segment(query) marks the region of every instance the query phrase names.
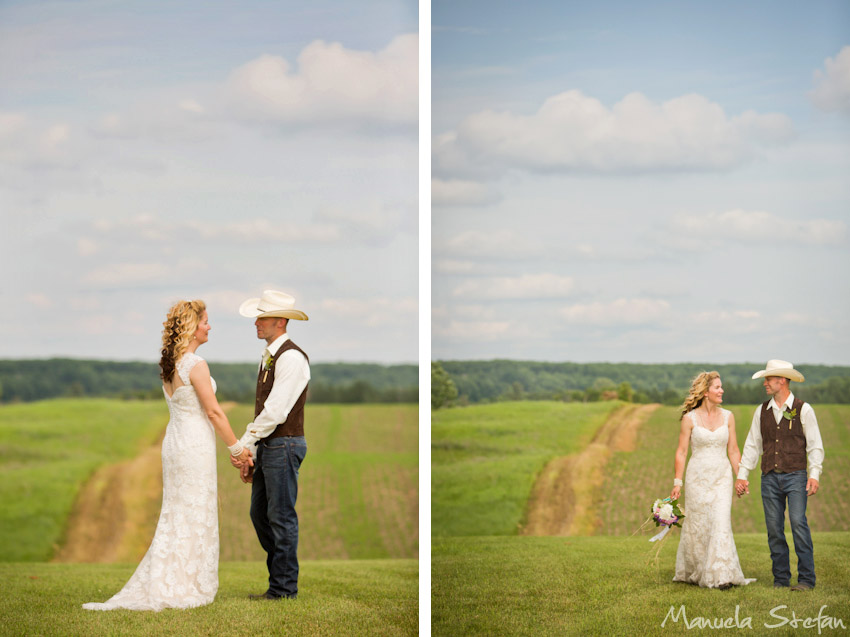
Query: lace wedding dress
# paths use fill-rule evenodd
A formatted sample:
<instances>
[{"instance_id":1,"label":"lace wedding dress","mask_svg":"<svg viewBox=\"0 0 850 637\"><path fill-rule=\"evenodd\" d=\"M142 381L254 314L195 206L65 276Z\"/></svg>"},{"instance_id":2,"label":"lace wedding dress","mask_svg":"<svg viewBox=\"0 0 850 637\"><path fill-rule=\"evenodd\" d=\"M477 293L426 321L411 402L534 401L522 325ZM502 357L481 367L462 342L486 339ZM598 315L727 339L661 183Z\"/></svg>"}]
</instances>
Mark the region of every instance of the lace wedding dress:
<instances>
[{"instance_id":1,"label":"lace wedding dress","mask_svg":"<svg viewBox=\"0 0 850 637\"><path fill-rule=\"evenodd\" d=\"M733 475L727 452L729 410L722 410L723 423L718 429L713 431L701 426L693 410L684 417L690 418L693 425L691 435L691 457L688 463L684 483L685 502L683 509L685 516L677 554L674 580L712 588L731 584L746 585L756 580L745 578L741 569L731 526L731 510L733 490Z\"/></svg>"},{"instance_id":2,"label":"lace wedding dress","mask_svg":"<svg viewBox=\"0 0 850 637\"><path fill-rule=\"evenodd\" d=\"M219 547L217 508L217 485L215 433L189 380L190 371L203 358L188 352L177 363L176 372L184 384L176 389L170 398L163 387L170 416L162 447L163 481L163 498L161 512L153 540L145 556L124 588L105 603L85 603L82 608L92 610L122 609L159 611L165 608L190 608L212 603L217 592Z\"/></svg>"}]
</instances>

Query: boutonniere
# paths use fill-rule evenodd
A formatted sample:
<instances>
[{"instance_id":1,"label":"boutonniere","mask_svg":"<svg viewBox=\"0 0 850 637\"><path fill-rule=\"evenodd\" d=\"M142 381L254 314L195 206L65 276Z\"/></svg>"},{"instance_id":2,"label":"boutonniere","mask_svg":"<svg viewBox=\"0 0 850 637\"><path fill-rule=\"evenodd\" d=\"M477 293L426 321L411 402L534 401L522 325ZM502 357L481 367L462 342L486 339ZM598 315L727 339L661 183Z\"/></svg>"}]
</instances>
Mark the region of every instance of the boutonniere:
<instances>
[{"instance_id":1,"label":"boutonniere","mask_svg":"<svg viewBox=\"0 0 850 637\"><path fill-rule=\"evenodd\" d=\"M274 360L272 356L266 352L264 356L263 368L264 372L263 378L263 382L265 382L267 378L268 372L273 368Z\"/></svg>"},{"instance_id":2,"label":"boutonniere","mask_svg":"<svg viewBox=\"0 0 850 637\"><path fill-rule=\"evenodd\" d=\"M793 423L793 419L797 416L797 412L796 407L795 409L788 411L783 412L782 416L789 421L789 431L791 428Z\"/></svg>"}]
</instances>

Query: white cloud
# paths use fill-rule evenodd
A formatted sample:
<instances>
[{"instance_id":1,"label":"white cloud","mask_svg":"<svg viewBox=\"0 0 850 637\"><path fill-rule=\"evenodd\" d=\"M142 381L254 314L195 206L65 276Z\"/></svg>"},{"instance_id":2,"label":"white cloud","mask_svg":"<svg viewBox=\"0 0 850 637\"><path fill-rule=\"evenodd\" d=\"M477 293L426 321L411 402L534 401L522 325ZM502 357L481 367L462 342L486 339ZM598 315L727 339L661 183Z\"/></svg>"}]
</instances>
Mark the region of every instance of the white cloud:
<instances>
[{"instance_id":1,"label":"white cloud","mask_svg":"<svg viewBox=\"0 0 850 637\"><path fill-rule=\"evenodd\" d=\"M46 310L51 309L54 305L53 301L46 295L42 293L31 293L26 295L25 299L26 303L40 310Z\"/></svg>"},{"instance_id":2,"label":"white cloud","mask_svg":"<svg viewBox=\"0 0 850 637\"><path fill-rule=\"evenodd\" d=\"M373 200L362 204L345 207L324 207L316 211L313 218L315 224L325 224L338 228L339 234L349 240L354 239L369 244L384 242L403 232L414 234L418 231L417 210L418 202L408 204L383 202L378 200Z\"/></svg>"},{"instance_id":3,"label":"white cloud","mask_svg":"<svg viewBox=\"0 0 850 637\"><path fill-rule=\"evenodd\" d=\"M61 122L47 123L37 122L24 113L6 112L0 111L0 164L5 163L18 168L47 167L68 167L75 163L74 154L70 149L73 131L69 125Z\"/></svg>"},{"instance_id":4,"label":"white cloud","mask_svg":"<svg viewBox=\"0 0 850 637\"><path fill-rule=\"evenodd\" d=\"M192 231L196 232L206 239L220 239L235 240L245 242L256 242L258 237L284 242L332 243L341 240L344 236L337 224L321 223L317 224L273 223L266 218L253 218L230 223L212 223L196 221L186 222L185 226Z\"/></svg>"},{"instance_id":5,"label":"white cloud","mask_svg":"<svg viewBox=\"0 0 850 637\"><path fill-rule=\"evenodd\" d=\"M661 103L654 102L640 93L632 93L610 108L576 89L547 98L537 113L529 116L489 110L473 114L462 121L457 130L437 137L433 142L435 174L446 176L480 175L482 170L501 171L512 168L536 172L575 172L620 173L671 171L709 171L730 169L752 158L762 147L787 141L793 134L790 118L780 114L758 114L751 110L730 118L719 105L698 94L689 94Z\"/></svg>"},{"instance_id":6,"label":"white cloud","mask_svg":"<svg viewBox=\"0 0 850 637\"><path fill-rule=\"evenodd\" d=\"M263 55L235 70L228 79L226 89L227 99L236 115L250 120L300 123L323 122L357 122L411 125L418 121L418 35L406 34L394 38L385 49L375 52L350 50L337 43L328 43L318 40L305 47L298 57L296 70L285 59L274 55Z\"/></svg>"},{"instance_id":7,"label":"white cloud","mask_svg":"<svg viewBox=\"0 0 850 637\"><path fill-rule=\"evenodd\" d=\"M143 239L157 243L171 243L186 235L196 235L206 240L225 240L229 242L254 243L258 237L280 242L326 244L355 240L365 243L374 243L396 235L396 230L402 226L405 218L412 216L391 206L384 208L378 204L357 209L363 211L363 218L356 212L326 209L315 214L311 221L300 223L274 223L265 217L248 218L230 222L218 222L210 220L174 221L150 214L138 215L128 219L100 219L94 223L94 227L100 234L115 238L130 233L137 239Z\"/></svg>"},{"instance_id":8,"label":"white cloud","mask_svg":"<svg viewBox=\"0 0 850 637\"><path fill-rule=\"evenodd\" d=\"M198 259L182 259L172 266L161 263L142 262L138 263L125 262L121 263L104 263L92 270L82 278L83 283L96 286L119 286L126 285L130 286L143 283L170 281L177 275L184 277L196 272L203 272L207 267L204 262Z\"/></svg>"},{"instance_id":9,"label":"white cloud","mask_svg":"<svg viewBox=\"0 0 850 637\"><path fill-rule=\"evenodd\" d=\"M513 232L507 230L489 231L471 230L451 237L439 245L436 251L462 257L479 257L503 259L507 257L521 257L535 255L536 248L531 242Z\"/></svg>"},{"instance_id":10,"label":"white cloud","mask_svg":"<svg viewBox=\"0 0 850 637\"><path fill-rule=\"evenodd\" d=\"M669 303L664 300L645 298L622 298L611 302L596 302L588 304L577 304L562 308L559 313L561 317L571 323L593 325L640 325L656 323L669 323L671 307Z\"/></svg>"},{"instance_id":11,"label":"white cloud","mask_svg":"<svg viewBox=\"0 0 850 637\"><path fill-rule=\"evenodd\" d=\"M412 297L400 299L395 299L383 297L372 297L368 298L331 298L323 299L319 304L319 309L327 320L342 319L354 325L359 325L367 327L378 327L397 324L401 319L414 319L418 314L418 300Z\"/></svg>"},{"instance_id":12,"label":"white cloud","mask_svg":"<svg viewBox=\"0 0 850 637\"><path fill-rule=\"evenodd\" d=\"M448 259L434 259L432 262L432 271L436 273L445 274L462 274L464 275L482 273L484 270L481 264L472 260L456 259L446 258Z\"/></svg>"},{"instance_id":13,"label":"white cloud","mask_svg":"<svg viewBox=\"0 0 850 637\"><path fill-rule=\"evenodd\" d=\"M200 104L196 100L187 98L179 101L178 104L178 108L187 111L195 113L201 114L205 113L206 109Z\"/></svg>"},{"instance_id":14,"label":"white cloud","mask_svg":"<svg viewBox=\"0 0 850 637\"><path fill-rule=\"evenodd\" d=\"M816 70L814 74L815 87L810 93L810 97L815 106L825 111L836 111L850 116L850 46L844 46L835 58L826 58L824 71Z\"/></svg>"},{"instance_id":15,"label":"white cloud","mask_svg":"<svg viewBox=\"0 0 850 637\"><path fill-rule=\"evenodd\" d=\"M121 112L110 112L103 115L91 126L91 133L97 138L111 138L123 140L142 139L170 144L177 141L186 142L195 142L212 139L220 134L219 125L213 122L205 107L195 99L175 99L170 95L155 95Z\"/></svg>"},{"instance_id":16,"label":"white cloud","mask_svg":"<svg viewBox=\"0 0 850 637\"><path fill-rule=\"evenodd\" d=\"M786 219L765 211L749 211L734 209L718 213L714 212L698 215L682 215L672 219L672 224L676 233L709 235L714 238L724 238L741 241L760 242L797 241L812 245L835 245L843 243L848 235L846 222L823 219L812 219L801 221Z\"/></svg>"},{"instance_id":17,"label":"white cloud","mask_svg":"<svg viewBox=\"0 0 850 637\"><path fill-rule=\"evenodd\" d=\"M704 329L708 329L720 327L727 332L746 333L753 332L764 328L762 314L756 310L708 310L694 313L688 317L688 322L700 326Z\"/></svg>"},{"instance_id":18,"label":"white cloud","mask_svg":"<svg viewBox=\"0 0 850 637\"><path fill-rule=\"evenodd\" d=\"M85 257L94 255L100 250L99 245L94 241L86 237L81 237L77 239L76 245L78 254Z\"/></svg>"},{"instance_id":19,"label":"white cloud","mask_svg":"<svg viewBox=\"0 0 850 637\"><path fill-rule=\"evenodd\" d=\"M458 285L452 292L453 297L498 300L537 299L555 299L570 295L573 291L575 286L574 278L567 276L562 276L550 273L520 275L516 277L495 277L480 279L472 279Z\"/></svg>"},{"instance_id":20,"label":"white cloud","mask_svg":"<svg viewBox=\"0 0 850 637\"><path fill-rule=\"evenodd\" d=\"M83 279L83 283L98 285L129 285L146 282L166 280L171 271L169 267L160 263L121 263L117 264L105 264L87 274Z\"/></svg>"},{"instance_id":21,"label":"white cloud","mask_svg":"<svg viewBox=\"0 0 850 637\"><path fill-rule=\"evenodd\" d=\"M490 342L503 339L513 332L510 321L467 321L450 320L443 322L432 322L432 332L449 341L470 342Z\"/></svg>"},{"instance_id":22,"label":"white cloud","mask_svg":"<svg viewBox=\"0 0 850 637\"><path fill-rule=\"evenodd\" d=\"M457 180L443 180L434 178L431 183L431 200L433 206L482 206L494 203L500 200L500 196L486 185L475 181Z\"/></svg>"}]
</instances>

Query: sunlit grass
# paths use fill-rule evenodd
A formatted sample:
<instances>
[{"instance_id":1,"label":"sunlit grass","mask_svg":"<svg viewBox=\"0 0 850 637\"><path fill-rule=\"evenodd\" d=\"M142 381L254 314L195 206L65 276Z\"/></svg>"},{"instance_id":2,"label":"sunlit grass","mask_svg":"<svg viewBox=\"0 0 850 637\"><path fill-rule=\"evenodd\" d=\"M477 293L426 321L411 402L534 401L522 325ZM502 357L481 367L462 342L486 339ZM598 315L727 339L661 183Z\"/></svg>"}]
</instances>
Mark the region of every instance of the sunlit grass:
<instances>
[{"instance_id":1,"label":"sunlit grass","mask_svg":"<svg viewBox=\"0 0 850 637\"><path fill-rule=\"evenodd\" d=\"M535 478L549 459L581 451L613 410L622 403L614 402L581 404L552 402L510 402L495 404L433 411L431 428L432 456L431 535L515 535L523 517Z\"/></svg>"},{"instance_id":2,"label":"sunlit grass","mask_svg":"<svg viewBox=\"0 0 850 637\"><path fill-rule=\"evenodd\" d=\"M251 602L247 595L265 591L267 572L264 562L224 562L219 567L220 586L215 601L208 606L186 610L169 609L159 612L118 611L100 612L82 610L81 604L92 601L104 601L121 588L137 565L119 564L101 565L81 564L0 563L0 618L0 635L74 635L126 635L130 636L223 635L416 635L418 620L418 566L415 560L349 560L345 561L304 561L301 565L298 600L293 601Z\"/></svg>"}]
</instances>

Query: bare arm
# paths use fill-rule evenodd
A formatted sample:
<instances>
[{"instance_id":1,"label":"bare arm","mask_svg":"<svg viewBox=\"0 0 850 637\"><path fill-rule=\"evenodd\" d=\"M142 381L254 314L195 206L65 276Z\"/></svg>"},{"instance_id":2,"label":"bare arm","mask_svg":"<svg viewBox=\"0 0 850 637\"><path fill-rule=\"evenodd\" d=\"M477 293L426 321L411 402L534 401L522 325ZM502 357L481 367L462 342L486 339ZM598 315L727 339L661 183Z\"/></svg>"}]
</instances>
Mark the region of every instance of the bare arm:
<instances>
[{"instance_id":1,"label":"bare arm","mask_svg":"<svg viewBox=\"0 0 850 637\"><path fill-rule=\"evenodd\" d=\"M674 474L676 479L681 480L683 476L686 462L689 443L692 427L692 423L687 419L684 416L681 421L680 433L678 446L675 453L674 462ZM674 485L670 496L673 500L678 499L681 492L681 487Z\"/></svg>"},{"instance_id":2,"label":"bare arm","mask_svg":"<svg viewBox=\"0 0 850 637\"><path fill-rule=\"evenodd\" d=\"M189 377L201 404L201 405L219 437L223 440L228 447L234 445L238 440L233 432L229 422L213 391L209 368L206 362L202 360L193 367ZM252 453L246 447L237 459L243 463L249 461Z\"/></svg>"},{"instance_id":3,"label":"bare arm","mask_svg":"<svg viewBox=\"0 0 850 637\"><path fill-rule=\"evenodd\" d=\"M734 414L730 412L728 425L729 431L729 435L727 447L727 453L732 466L733 476L738 474L741 459L741 455L737 441L735 425L735 419Z\"/></svg>"}]
</instances>

